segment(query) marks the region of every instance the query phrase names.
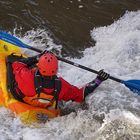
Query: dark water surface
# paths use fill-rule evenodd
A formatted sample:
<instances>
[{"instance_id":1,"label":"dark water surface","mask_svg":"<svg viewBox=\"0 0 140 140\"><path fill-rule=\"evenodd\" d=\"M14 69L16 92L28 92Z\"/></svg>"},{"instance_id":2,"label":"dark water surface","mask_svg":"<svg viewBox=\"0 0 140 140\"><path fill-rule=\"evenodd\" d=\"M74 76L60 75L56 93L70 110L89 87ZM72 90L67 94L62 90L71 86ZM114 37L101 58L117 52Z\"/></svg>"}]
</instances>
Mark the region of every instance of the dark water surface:
<instances>
[{"instance_id":1,"label":"dark water surface","mask_svg":"<svg viewBox=\"0 0 140 140\"><path fill-rule=\"evenodd\" d=\"M140 0L0 0L0 29L8 31L13 31L14 28L18 28L22 27L22 31L19 31L24 35L26 31L39 28L49 30L52 36L56 42L63 45L63 54L68 54L72 56L74 55L80 54L79 50L80 51L94 43L90 37L90 32L93 28L110 24L115 20L122 16L126 11L134 11L140 9Z\"/></svg>"}]
</instances>

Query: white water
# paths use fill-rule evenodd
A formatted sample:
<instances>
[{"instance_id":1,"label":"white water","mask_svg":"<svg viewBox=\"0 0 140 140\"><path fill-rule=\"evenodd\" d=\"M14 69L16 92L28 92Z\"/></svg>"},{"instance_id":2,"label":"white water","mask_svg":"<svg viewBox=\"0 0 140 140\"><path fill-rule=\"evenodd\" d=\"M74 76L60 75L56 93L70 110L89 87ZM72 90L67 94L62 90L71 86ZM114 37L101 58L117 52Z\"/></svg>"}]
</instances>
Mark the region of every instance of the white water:
<instances>
[{"instance_id":1,"label":"white water","mask_svg":"<svg viewBox=\"0 0 140 140\"><path fill-rule=\"evenodd\" d=\"M140 140L140 96L133 93L123 85L115 82L111 80L106 80L93 94L86 98L86 102L89 108L85 110L78 104L69 102L65 105L73 108L77 111L65 116L59 117L43 125L39 128L32 127L27 127L22 124L19 119L14 117L12 113L3 108L0 109L0 140L22 140L55 140L53 139L61 140L128 140ZM84 51L84 56L80 59L70 59L70 60L94 69L97 70L104 69L113 76L126 80L135 78L140 79L140 15L140 11L135 12L130 12L125 14L120 20L116 21L112 24L106 27L102 27L95 29L91 30L91 35L97 42L95 47L92 46ZM63 63L61 63L60 68L59 75L63 76L67 80L71 83L78 86L82 86L96 77L96 75L91 73ZM33 41L35 35L40 35L40 30L37 30L37 32L31 30L22 40L31 45L39 45L40 47L44 47L44 43L40 43L39 38L37 41ZM45 33L41 33L41 36L47 37L52 47L59 47L61 54L61 46L55 45L49 37Z\"/></svg>"}]
</instances>

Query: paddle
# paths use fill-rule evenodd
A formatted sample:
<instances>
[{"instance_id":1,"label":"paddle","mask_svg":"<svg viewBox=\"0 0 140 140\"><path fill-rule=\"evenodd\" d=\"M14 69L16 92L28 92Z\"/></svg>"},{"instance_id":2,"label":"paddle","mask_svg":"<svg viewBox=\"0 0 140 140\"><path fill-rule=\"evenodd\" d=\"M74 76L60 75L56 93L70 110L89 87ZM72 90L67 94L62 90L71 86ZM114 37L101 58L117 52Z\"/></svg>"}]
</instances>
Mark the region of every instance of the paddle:
<instances>
[{"instance_id":1,"label":"paddle","mask_svg":"<svg viewBox=\"0 0 140 140\"><path fill-rule=\"evenodd\" d=\"M9 34L4 32L0 32L0 39L7 42L22 48L27 48L29 49L37 52L40 53L42 52L42 50L35 48L31 46L25 44L21 41L15 37ZM110 79L125 85L127 87L132 91L135 93L138 93L136 94L140 95L140 80L129 80L125 81L114 77L112 76L110 76L109 79ZM98 74L98 71L94 70L79 64L73 62L58 56L57 55L57 59L63 62L65 62L71 65L75 66L79 68L81 68L88 71L93 73Z\"/></svg>"}]
</instances>

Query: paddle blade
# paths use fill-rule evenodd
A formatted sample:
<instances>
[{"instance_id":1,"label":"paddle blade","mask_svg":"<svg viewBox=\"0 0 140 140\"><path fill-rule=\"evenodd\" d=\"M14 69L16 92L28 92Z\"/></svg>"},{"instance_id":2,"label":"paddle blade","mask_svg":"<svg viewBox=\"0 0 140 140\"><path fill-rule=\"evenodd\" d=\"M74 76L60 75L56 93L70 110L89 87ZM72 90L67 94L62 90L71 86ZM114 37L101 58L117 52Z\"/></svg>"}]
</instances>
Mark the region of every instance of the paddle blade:
<instances>
[{"instance_id":1,"label":"paddle blade","mask_svg":"<svg viewBox=\"0 0 140 140\"><path fill-rule=\"evenodd\" d=\"M138 94L139 96L140 94L140 80L129 80L127 81L126 81L121 82L133 92Z\"/></svg>"},{"instance_id":2,"label":"paddle blade","mask_svg":"<svg viewBox=\"0 0 140 140\"><path fill-rule=\"evenodd\" d=\"M15 37L5 32L0 31L0 39L4 41L12 44L18 46L22 48L30 48L30 46L25 44Z\"/></svg>"}]
</instances>

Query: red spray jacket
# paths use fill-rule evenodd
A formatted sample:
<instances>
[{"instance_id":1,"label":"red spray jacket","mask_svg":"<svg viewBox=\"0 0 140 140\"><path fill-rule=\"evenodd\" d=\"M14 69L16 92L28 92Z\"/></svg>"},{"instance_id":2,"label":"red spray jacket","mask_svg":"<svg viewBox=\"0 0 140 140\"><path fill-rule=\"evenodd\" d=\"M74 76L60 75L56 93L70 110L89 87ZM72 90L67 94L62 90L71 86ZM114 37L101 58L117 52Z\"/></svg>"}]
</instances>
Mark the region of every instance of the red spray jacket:
<instances>
[{"instance_id":1,"label":"red spray jacket","mask_svg":"<svg viewBox=\"0 0 140 140\"><path fill-rule=\"evenodd\" d=\"M15 74L15 79L18 85L18 87L22 92L25 96L31 97L36 95L36 93L34 83L34 78L35 70L28 67L26 64L19 62L15 61L12 65L14 76ZM67 101L72 100L78 102L82 102L84 99L84 86L83 88L79 88L75 86L72 85L66 81L62 78L61 77L59 78L61 82L61 90L59 96L59 101L62 100Z\"/></svg>"}]
</instances>

